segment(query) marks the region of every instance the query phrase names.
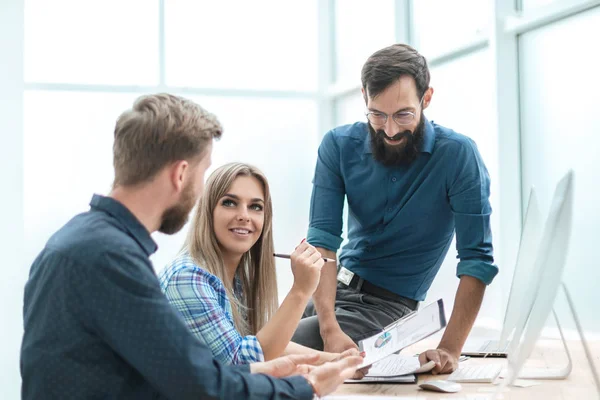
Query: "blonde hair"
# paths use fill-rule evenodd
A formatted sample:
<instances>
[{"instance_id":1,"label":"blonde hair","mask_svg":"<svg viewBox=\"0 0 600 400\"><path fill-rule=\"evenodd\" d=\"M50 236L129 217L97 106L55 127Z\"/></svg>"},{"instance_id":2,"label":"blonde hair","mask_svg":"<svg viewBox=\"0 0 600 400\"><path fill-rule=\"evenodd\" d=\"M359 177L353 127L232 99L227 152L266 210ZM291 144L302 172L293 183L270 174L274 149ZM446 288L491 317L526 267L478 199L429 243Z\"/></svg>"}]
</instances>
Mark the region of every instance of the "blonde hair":
<instances>
[{"instance_id":1,"label":"blonde hair","mask_svg":"<svg viewBox=\"0 0 600 400\"><path fill-rule=\"evenodd\" d=\"M240 163L229 163L215 170L207 180L204 193L198 204L195 216L184 247L196 263L204 268L210 273L221 279L232 306L233 318L236 328L241 335L256 334L274 314L278 305L278 299L272 228L272 203L267 179L261 171L251 165ZM264 223L261 235L251 249L242 256L236 274L241 280L246 304L242 304L234 295L233 284L233 277L228 278L226 272L222 255L214 230L214 211L218 202L227 192L238 176L251 176L261 182L264 192ZM245 308L247 312L247 322L241 315L239 308Z\"/></svg>"},{"instance_id":2,"label":"blonde hair","mask_svg":"<svg viewBox=\"0 0 600 400\"><path fill-rule=\"evenodd\" d=\"M124 112L117 120L114 132L113 159L115 174L114 186L130 186L149 181L162 169L170 163L182 160L197 162L202 158L214 138L220 138L222 134L222 127L216 117L194 102L181 97L164 94L145 95L138 98L131 109Z\"/></svg>"}]
</instances>

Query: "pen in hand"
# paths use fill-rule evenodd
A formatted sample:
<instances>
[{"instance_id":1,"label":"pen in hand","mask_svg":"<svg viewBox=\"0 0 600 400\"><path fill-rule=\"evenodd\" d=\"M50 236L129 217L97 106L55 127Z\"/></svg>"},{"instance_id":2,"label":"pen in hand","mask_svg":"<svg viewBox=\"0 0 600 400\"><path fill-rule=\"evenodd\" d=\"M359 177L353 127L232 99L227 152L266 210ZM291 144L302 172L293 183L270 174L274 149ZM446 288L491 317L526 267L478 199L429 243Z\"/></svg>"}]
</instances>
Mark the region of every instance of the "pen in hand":
<instances>
[{"instance_id":1,"label":"pen in hand","mask_svg":"<svg viewBox=\"0 0 600 400\"><path fill-rule=\"evenodd\" d=\"M287 259L291 259L291 256L287 254L274 253L273 256L275 257ZM337 261L335 259L327 258L323 257L324 262L333 262Z\"/></svg>"}]
</instances>

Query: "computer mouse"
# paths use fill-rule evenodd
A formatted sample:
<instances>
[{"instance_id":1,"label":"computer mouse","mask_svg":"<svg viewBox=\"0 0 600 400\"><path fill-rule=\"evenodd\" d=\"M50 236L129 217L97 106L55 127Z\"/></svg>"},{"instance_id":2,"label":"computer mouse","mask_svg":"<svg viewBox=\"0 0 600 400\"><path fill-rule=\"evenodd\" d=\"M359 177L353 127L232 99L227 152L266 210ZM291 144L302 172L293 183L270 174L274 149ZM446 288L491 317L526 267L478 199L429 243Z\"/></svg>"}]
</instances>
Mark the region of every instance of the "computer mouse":
<instances>
[{"instance_id":1,"label":"computer mouse","mask_svg":"<svg viewBox=\"0 0 600 400\"><path fill-rule=\"evenodd\" d=\"M458 383L444 380L429 380L419 385L420 388L424 390L437 391L437 392L452 393L459 392L463 387Z\"/></svg>"}]
</instances>

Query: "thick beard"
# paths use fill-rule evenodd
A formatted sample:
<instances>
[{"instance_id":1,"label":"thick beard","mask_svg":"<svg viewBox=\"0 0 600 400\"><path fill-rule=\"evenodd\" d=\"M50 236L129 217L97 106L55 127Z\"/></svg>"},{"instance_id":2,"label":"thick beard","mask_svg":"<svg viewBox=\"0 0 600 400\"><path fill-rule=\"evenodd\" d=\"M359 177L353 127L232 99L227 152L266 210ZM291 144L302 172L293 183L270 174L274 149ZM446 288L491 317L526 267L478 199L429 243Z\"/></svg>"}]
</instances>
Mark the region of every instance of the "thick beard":
<instances>
[{"instance_id":1,"label":"thick beard","mask_svg":"<svg viewBox=\"0 0 600 400\"><path fill-rule=\"evenodd\" d=\"M163 212L161 225L158 230L159 232L170 235L174 234L181 230L188 220L191 211L195 203L193 184L188 184L182 193L179 203L171 207Z\"/></svg>"},{"instance_id":2,"label":"thick beard","mask_svg":"<svg viewBox=\"0 0 600 400\"><path fill-rule=\"evenodd\" d=\"M393 146L385 143L386 134L383 130L375 131L369 122L368 124L371 142L370 143L374 159L386 166L405 166L410 164L416 159L419 152L419 148L423 140L424 132L424 117L421 112L420 121L414 131L407 130L397 133L392 139L398 139L405 138L404 143Z\"/></svg>"}]
</instances>

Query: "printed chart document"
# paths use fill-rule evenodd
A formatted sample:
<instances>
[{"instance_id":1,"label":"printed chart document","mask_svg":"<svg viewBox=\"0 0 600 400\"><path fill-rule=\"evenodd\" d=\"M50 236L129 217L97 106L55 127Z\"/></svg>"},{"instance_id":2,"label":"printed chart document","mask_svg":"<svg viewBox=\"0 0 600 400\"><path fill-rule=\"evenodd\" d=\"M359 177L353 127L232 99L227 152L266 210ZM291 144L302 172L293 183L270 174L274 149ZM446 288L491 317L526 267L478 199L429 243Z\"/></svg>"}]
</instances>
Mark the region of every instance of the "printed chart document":
<instances>
[{"instance_id":1,"label":"printed chart document","mask_svg":"<svg viewBox=\"0 0 600 400\"><path fill-rule=\"evenodd\" d=\"M359 342L359 349L367 354L360 368L369 366L437 332L446 326L446 319L443 304L443 300L439 299L438 301L430 304L415 312L411 313L386 327L381 333L365 339Z\"/></svg>"}]
</instances>

